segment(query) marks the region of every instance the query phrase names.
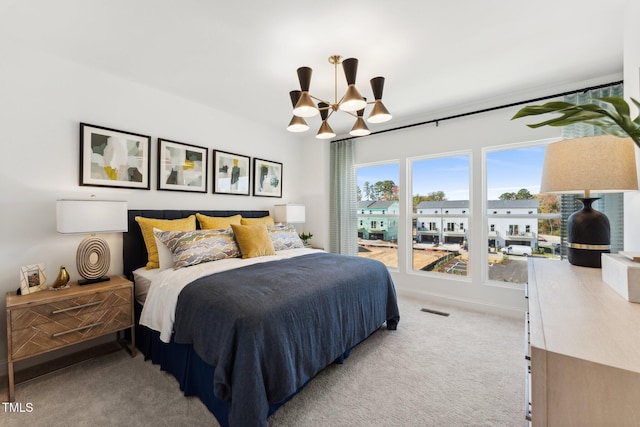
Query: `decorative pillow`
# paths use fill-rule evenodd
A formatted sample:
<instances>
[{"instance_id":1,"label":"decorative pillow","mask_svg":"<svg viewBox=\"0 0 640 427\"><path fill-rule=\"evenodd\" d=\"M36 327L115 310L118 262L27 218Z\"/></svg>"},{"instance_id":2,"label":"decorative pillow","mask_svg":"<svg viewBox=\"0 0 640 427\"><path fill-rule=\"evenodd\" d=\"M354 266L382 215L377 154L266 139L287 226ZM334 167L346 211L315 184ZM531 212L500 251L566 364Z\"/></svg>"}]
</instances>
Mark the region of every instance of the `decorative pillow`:
<instances>
[{"instance_id":1,"label":"decorative pillow","mask_svg":"<svg viewBox=\"0 0 640 427\"><path fill-rule=\"evenodd\" d=\"M148 218L136 216L135 219L139 224L147 250L148 256L147 269L159 268L159 263L158 250L154 238L153 227L164 231L169 230L195 230L196 226L195 222L196 218L193 214L186 218L172 220Z\"/></svg>"},{"instance_id":2,"label":"decorative pillow","mask_svg":"<svg viewBox=\"0 0 640 427\"><path fill-rule=\"evenodd\" d=\"M254 218L242 218L241 220L241 224L244 225L263 224L267 226L272 226L274 225L274 221L272 217L270 216L264 216L266 217Z\"/></svg>"},{"instance_id":3,"label":"decorative pillow","mask_svg":"<svg viewBox=\"0 0 640 427\"><path fill-rule=\"evenodd\" d=\"M240 225L242 216L238 214L233 216L225 217L215 217L204 215L205 214L196 213L197 218L201 229L221 229L230 228L231 224L235 224Z\"/></svg>"},{"instance_id":4,"label":"decorative pillow","mask_svg":"<svg viewBox=\"0 0 640 427\"><path fill-rule=\"evenodd\" d=\"M287 250L297 248L303 248L304 245L295 228L292 224L285 223L285 224L270 226L267 227L270 239L274 247L274 250L279 251Z\"/></svg>"},{"instance_id":5,"label":"decorative pillow","mask_svg":"<svg viewBox=\"0 0 640 427\"><path fill-rule=\"evenodd\" d=\"M159 240L156 234L158 232L162 232L162 230L153 227L154 237L155 242L158 250L159 268L160 270L164 270L170 268L174 268L173 255L171 251L163 242Z\"/></svg>"},{"instance_id":6,"label":"decorative pillow","mask_svg":"<svg viewBox=\"0 0 640 427\"><path fill-rule=\"evenodd\" d=\"M250 258L275 254L274 248L269 236L266 225L262 224L242 225L231 224L232 228L243 258Z\"/></svg>"},{"instance_id":7,"label":"decorative pillow","mask_svg":"<svg viewBox=\"0 0 640 427\"><path fill-rule=\"evenodd\" d=\"M181 231L163 231L155 232L155 234L160 241L170 249L173 254L174 269L180 268L198 264L208 262L229 258L235 258L240 256L240 252L231 229Z\"/></svg>"}]
</instances>

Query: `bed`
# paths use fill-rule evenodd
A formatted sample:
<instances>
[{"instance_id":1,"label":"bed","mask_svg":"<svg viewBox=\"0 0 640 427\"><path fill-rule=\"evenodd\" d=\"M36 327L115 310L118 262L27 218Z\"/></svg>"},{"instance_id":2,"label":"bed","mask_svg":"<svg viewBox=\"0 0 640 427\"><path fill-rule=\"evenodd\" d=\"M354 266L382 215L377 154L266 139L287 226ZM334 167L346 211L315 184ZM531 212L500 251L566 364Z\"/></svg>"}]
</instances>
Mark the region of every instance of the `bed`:
<instances>
[{"instance_id":1,"label":"bed","mask_svg":"<svg viewBox=\"0 0 640 427\"><path fill-rule=\"evenodd\" d=\"M137 344L144 356L174 375L185 395L197 395L214 415L221 426L266 426L267 417L298 392L321 370L332 363L343 363L351 349L385 326L387 330L396 330L399 318L395 289L386 267L381 263L363 258L343 256L305 248L296 248L246 260L238 258L209 262L175 270L171 269L152 274L144 292L136 290ZM147 252L136 217L171 219L185 218L197 212L214 217L228 217L239 214L244 218L259 218L269 215L269 211L231 211L129 210L129 231L123 236L123 259L125 275L135 282L134 275L147 261ZM160 312L154 306L165 306Z\"/></svg>"}]
</instances>

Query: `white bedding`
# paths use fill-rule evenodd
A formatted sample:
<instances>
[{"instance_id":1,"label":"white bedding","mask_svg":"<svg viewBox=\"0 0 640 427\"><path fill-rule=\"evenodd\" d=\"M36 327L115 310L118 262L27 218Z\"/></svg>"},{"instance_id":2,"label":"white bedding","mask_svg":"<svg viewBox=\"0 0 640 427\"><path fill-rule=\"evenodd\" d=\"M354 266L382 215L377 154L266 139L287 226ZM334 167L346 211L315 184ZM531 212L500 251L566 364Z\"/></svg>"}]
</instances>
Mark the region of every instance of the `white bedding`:
<instances>
[{"instance_id":1,"label":"white bedding","mask_svg":"<svg viewBox=\"0 0 640 427\"><path fill-rule=\"evenodd\" d=\"M135 296L136 300L140 305L144 305L149 288L153 280L160 274L162 270L157 269L153 269L147 270L144 266L133 271L133 275L135 284Z\"/></svg>"},{"instance_id":2,"label":"white bedding","mask_svg":"<svg viewBox=\"0 0 640 427\"><path fill-rule=\"evenodd\" d=\"M308 248L300 248L276 252L276 255L244 259L240 258L233 258L204 263L176 270L170 269L162 270L152 275L143 307L140 320L140 324L160 332L160 339L164 342L169 343L172 333L178 296L183 288L188 284L199 278L215 273L258 263L294 257L322 251Z\"/></svg>"}]
</instances>

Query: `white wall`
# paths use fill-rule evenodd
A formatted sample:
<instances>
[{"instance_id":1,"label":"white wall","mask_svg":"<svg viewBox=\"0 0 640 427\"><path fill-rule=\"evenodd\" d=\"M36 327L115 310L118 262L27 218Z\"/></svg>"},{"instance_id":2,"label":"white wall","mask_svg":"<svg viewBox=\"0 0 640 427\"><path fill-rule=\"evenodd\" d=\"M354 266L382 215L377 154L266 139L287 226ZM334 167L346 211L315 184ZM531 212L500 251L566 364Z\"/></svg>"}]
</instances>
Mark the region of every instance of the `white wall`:
<instances>
[{"instance_id":1,"label":"white wall","mask_svg":"<svg viewBox=\"0 0 640 427\"><path fill-rule=\"evenodd\" d=\"M640 17L640 2L634 1L629 1L629 12L625 17L624 50L624 89L625 97L632 106L632 117L638 116L639 110L631 103L629 98L632 98L640 102L640 25L638 25L638 17ZM640 251L640 192L630 192L625 194L625 233L624 240L625 250L634 251ZM640 172L640 149L636 148L636 162L638 171Z\"/></svg>"},{"instance_id":2,"label":"white wall","mask_svg":"<svg viewBox=\"0 0 640 427\"><path fill-rule=\"evenodd\" d=\"M177 97L36 51L24 49L6 41L0 41L0 127L1 131L0 204L1 219L0 224L0 305L4 307L5 293L19 288L19 266L40 262L45 263L48 283L54 280L60 265L65 265L74 280L78 278L75 265L75 251L83 236L57 234L55 230L55 200L61 198L87 198L92 194L104 199L127 200L129 208L168 209L270 209L277 203L303 201L302 194L309 191L300 178L306 168L300 161L303 146L284 130L268 129L249 122L247 117L236 117ZM156 191L156 177L157 137L283 162L283 199L271 198ZM151 191L78 186L79 136L79 121L152 136ZM110 274L122 273L122 234L104 235L111 248L112 258ZM0 336L0 376L6 361L6 337L3 331ZM5 315L0 317L0 330L6 331ZM313 193L320 193L322 189L313 189Z\"/></svg>"}]
</instances>

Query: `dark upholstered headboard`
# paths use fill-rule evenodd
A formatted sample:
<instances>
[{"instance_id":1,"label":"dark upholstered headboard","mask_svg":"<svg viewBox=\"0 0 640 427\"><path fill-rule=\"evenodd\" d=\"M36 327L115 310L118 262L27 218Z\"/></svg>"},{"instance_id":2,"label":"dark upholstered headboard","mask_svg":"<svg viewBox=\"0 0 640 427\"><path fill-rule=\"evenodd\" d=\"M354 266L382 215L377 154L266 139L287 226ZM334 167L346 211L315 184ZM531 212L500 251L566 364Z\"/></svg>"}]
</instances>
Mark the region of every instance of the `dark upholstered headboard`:
<instances>
[{"instance_id":1,"label":"dark upholstered headboard","mask_svg":"<svg viewBox=\"0 0 640 427\"><path fill-rule=\"evenodd\" d=\"M239 214L246 218L256 218L266 216L271 213L266 210L245 211L227 210L128 210L128 232L123 233L123 264L125 276L133 281L133 276L132 271L147 264L147 252L139 225L135 220L136 215L148 218L167 219L174 219L185 218L198 212L205 215L211 216L222 217L231 216ZM199 226L197 220L195 225Z\"/></svg>"}]
</instances>

